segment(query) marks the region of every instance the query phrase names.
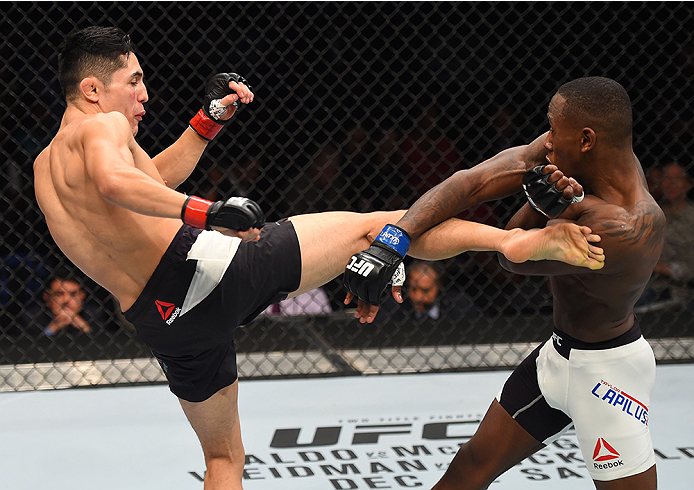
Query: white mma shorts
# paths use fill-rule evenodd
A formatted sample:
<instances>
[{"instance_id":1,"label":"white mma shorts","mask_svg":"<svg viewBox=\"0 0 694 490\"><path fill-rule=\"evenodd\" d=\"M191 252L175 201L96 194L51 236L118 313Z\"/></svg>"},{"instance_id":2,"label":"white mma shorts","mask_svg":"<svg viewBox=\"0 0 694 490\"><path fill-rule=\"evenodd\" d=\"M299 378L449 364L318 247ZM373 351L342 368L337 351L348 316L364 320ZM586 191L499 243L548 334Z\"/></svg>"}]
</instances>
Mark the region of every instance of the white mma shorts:
<instances>
[{"instance_id":1,"label":"white mma shorts","mask_svg":"<svg viewBox=\"0 0 694 490\"><path fill-rule=\"evenodd\" d=\"M623 335L609 341L597 343L586 343L572 338L555 329L551 339L540 346L518 367L507 381L498 397L500 403L514 419L539 441L548 444L560 437L573 424L587 469L594 480L611 481L644 472L656 463L648 423L650 399L655 379L655 357L649 344L642 336L636 319L634 327Z\"/></svg>"}]
</instances>

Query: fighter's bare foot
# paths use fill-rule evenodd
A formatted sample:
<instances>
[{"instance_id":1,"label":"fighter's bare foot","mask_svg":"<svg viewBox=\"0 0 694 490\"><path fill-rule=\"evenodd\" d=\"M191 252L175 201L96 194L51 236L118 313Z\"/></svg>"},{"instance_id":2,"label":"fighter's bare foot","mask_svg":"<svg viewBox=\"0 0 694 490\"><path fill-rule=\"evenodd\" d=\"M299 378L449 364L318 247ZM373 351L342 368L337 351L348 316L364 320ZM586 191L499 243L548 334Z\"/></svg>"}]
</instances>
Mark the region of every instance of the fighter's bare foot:
<instances>
[{"instance_id":1,"label":"fighter's bare foot","mask_svg":"<svg viewBox=\"0 0 694 490\"><path fill-rule=\"evenodd\" d=\"M502 243L501 251L510 261L518 263L527 261L554 260L563 262L580 267L586 267L594 270L601 269L604 265L605 258L603 249L592 244L600 241L599 235L593 234L590 228L570 223L557 223L541 229L525 230L516 229L510 230L508 235Z\"/></svg>"}]
</instances>

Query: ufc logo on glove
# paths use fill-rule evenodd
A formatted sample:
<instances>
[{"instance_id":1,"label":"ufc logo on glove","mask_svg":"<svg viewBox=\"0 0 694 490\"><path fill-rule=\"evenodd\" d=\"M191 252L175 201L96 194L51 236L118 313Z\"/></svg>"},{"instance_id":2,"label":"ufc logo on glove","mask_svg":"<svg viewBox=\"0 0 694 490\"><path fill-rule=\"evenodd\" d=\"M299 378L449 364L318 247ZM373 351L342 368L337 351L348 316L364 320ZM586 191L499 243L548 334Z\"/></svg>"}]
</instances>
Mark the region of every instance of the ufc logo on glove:
<instances>
[{"instance_id":1,"label":"ufc logo on glove","mask_svg":"<svg viewBox=\"0 0 694 490\"><path fill-rule=\"evenodd\" d=\"M405 279L405 273L403 261L410 245L410 239L406 231L394 225L387 224L368 249L354 255L346 267L343 280L345 288L361 300L372 305L380 305L388 296L387 290L388 286L402 286Z\"/></svg>"},{"instance_id":2,"label":"ufc logo on glove","mask_svg":"<svg viewBox=\"0 0 694 490\"><path fill-rule=\"evenodd\" d=\"M374 269L374 264L366 262L364 259L360 260L356 256L352 256L350 263L345 268L365 277Z\"/></svg>"}]
</instances>

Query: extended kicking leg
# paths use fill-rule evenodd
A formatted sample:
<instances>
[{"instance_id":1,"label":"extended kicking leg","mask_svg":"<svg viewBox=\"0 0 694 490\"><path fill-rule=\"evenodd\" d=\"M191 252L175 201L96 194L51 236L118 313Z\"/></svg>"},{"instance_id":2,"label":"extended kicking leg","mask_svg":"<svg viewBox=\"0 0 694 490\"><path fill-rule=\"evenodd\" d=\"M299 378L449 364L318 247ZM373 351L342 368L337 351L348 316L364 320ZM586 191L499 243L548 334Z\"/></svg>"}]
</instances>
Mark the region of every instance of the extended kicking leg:
<instances>
[{"instance_id":1,"label":"extended kicking leg","mask_svg":"<svg viewBox=\"0 0 694 490\"><path fill-rule=\"evenodd\" d=\"M479 223L466 221L453 218L446 221L428 231L412 243L409 254L418 258L430 260L438 260L455 256L466 251L498 251L505 255L510 261L518 263L527 261L554 260L592 269L601 269L604 264L604 256L602 248L589 244L600 240L599 236L591 233L590 228L570 223L556 223L543 228L528 230L517 229L504 230Z\"/></svg>"},{"instance_id":2,"label":"extended kicking leg","mask_svg":"<svg viewBox=\"0 0 694 490\"><path fill-rule=\"evenodd\" d=\"M396 222L404 215L405 211L358 213L348 212L328 212L313 214L300 215L289 218L294 226L299 240L302 263L300 288L289 296L295 296L325 284L344 272L345 267L352 255L369 247L385 225Z\"/></svg>"}]
</instances>

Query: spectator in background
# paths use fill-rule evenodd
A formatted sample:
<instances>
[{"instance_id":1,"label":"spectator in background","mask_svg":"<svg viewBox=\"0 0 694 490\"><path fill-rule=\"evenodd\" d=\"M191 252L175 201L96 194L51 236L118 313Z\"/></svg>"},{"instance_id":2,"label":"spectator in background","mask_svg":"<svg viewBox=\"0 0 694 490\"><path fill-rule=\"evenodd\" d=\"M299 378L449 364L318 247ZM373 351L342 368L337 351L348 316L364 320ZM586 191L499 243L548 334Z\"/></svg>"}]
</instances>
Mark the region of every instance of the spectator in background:
<instances>
[{"instance_id":1,"label":"spectator in background","mask_svg":"<svg viewBox=\"0 0 694 490\"><path fill-rule=\"evenodd\" d=\"M658 203L662 203L663 197L662 185L663 175L663 166L655 166L648 170L646 174L646 178L649 191L653 197Z\"/></svg>"},{"instance_id":2,"label":"spectator in background","mask_svg":"<svg viewBox=\"0 0 694 490\"><path fill-rule=\"evenodd\" d=\"M271 305L266 309L264 313L272 315L280 314L289 316L302 315L309 315L328 314L332 313L332 308L328 297L325 291L320 287Z\"/></svg>"},{"instance_id":3,"label":"spectator in background","mask_svg":"<svg viewBox=\"0 0 694 490\"><path fill-rule=\"evenodd\" d=\"M249 155L225 165L214 163L200 180L197 189L192 189L191 193L197 193L209 200L216 201L222 199L226 196L242 196L254 200L266 214L265 216L268 221L273 221L289 214L289 205L285 201L285 178L282 174L281 165L274 164L262 157Z\"/></svg>"},{"instance_id":4,"label":"spectator in background","mask_svg":"<svg viewBox=\"0 0 694 490\"><path fill-rule=\"evenodd\" d=\"M330 141L323 144L306 164L292 182L284 184L287 200L291 203L290 214L301 214L348 209L354 209L353 204L354 197L343 191L349 187L349 182L345 170L345 158L341 147Z\"/></svg>"},{"instance_id":5,"label":"spectator in background","mask_svg":"<svg viewBox=\"0 0 694 490\"><path fill-rule=\"evenodd\" d=\"M28 308L24 315L23 323L29 332L37 333L41 331L47 336L54 336L63 332L92 334L104 323L96 309L86 303L87 295L76 275L72 274L66 269L59 269L53 275L49 281L45 290L42 295L43 305L39 307Z\"/></svg>"},{"instance_id":6,"label":"spectator in background","mask_svg":"<svg viewBox=\"0 0 694 490\"><path fill-rule=\"evenodd\" d=\"M399 145L403 138L398 130L390 126L385 126L389 128L381 132L376 143L376 154L370 159L371 165L365 169L374 172L368 186L363 190L362 195L368 209L380 209L387 210L406 209L416 197L409 194L405 180L402 174L402 169L406 161Z\"/></svg>"},{"instance_id":7,"label":"spectator in background","mask_svg":"<svg viewBox=\"0 0 694 490\"><path fill-rule=\"evenodd\" d=\"M691 291L691 286L694 281L694 213L694 205L688 197L688 193L692 187L692 181L686 170L678 163L674 162L661 167L656 167L649 172L647 178L651 194L656 198L660 196L659 203L665 214L667 221L664 246L659 261L655 267L651 282L639 301L638 306L651 305L661 303L668 304L681 301L683 295L688 296Z\"/></svg>"},{"instance_id":8,"label":"spectator in background","mask_svg":"<svg viewBox=\"0 0 694 490\"><path fill-rule=\"evenodd\" d=\"M442 286L442 271L439 263L419 260L414 260L408 268L404 292L405 300L402 305L398 305L393 301L388 301L381 306L382 316L395 320L409 319L418 320L429 319L436 320L447 318L458 320L480 315L480 313L473 303L464 293L449 291L444 294Z\"/></svg>"}]
</instances>

